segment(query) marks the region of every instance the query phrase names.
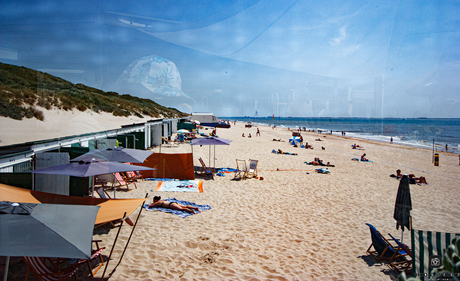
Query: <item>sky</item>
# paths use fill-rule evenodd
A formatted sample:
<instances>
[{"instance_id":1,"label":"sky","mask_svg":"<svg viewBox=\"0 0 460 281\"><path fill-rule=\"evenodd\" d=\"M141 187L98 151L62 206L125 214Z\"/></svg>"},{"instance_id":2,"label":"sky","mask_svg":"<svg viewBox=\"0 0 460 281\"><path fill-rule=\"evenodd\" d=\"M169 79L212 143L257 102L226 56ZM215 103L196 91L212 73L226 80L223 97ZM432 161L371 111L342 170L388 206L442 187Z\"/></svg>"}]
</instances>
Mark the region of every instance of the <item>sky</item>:
<instances>
[{"instance_id":1,"label":"sky","mask_svg":"<svg viewBox=\"0 0 460 281\"><path fill-rule=\"evenodd\" d=\"M194 1L67 1L10 1L0 2L0 62L28 67L103 90L147 98L169 107L174 107L184 112L211 112L220 117L252 116L341 117L405 117L460 118L460 1L427 1L419 0L397 1L365 1L357 0L323 1L278 0Z\"/></svg>"}]
</instances>

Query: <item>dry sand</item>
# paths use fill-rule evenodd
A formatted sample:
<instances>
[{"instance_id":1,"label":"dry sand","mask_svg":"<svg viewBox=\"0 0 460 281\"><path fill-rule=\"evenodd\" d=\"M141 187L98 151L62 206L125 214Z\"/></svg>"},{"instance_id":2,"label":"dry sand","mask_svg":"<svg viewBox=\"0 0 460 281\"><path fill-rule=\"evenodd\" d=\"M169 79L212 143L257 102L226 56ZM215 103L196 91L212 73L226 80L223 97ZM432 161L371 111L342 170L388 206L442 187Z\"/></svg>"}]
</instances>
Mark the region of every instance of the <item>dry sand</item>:
<instances>
[{"instance_id":1,"label":"dry sand","mask_svg":"<svg viewBox=\"0 0 460 281\"><path fill-rule=\"evenodd\" d=\"M36 141L96 132L118 129L123 125L145 122L152 119L151 117L147 118L142 118L131 116L129 118L123 117L118 117L106 112L96 113L89 110L82 112L75 109L71 111L64 111L55 109L51 110L47 110L40 108L44 114L44 122L33 118L29 119L17 120L0 116L0 146L4 146L32 141Z\"/></svg>"},{"instance_id":2,"label":"dry sand","mask_svg":"<svg viewBox=\"0 0 460 281\"><path fill-rule=\"evenodd\" d=\"M111 275L109 280L391 280L396 275L384 264L375 262L365 254L371 242L369 229L364 223L371 223L383 234L391 233L397 237L402 235L393 218L394 205L399 181L388 176L400 168L403 173L426 177L429 185L411 185L413 225L416 229L459 233L460 217L458 186L460 182L458 155L441 153L439 166L433 166L431 150L322 134L302 132L305 141L314 146L313 150L292 147L287 141L293 132L286 129L259 126L261 137L256 136L256 128L245 128L242 122L228 129L217 129L218 136L232 140L230 146L216 146L216 167L236 167L236 159L258 159L258 175L264 179L233 180L233 174L227 174L223 177L216 176L214 180L204 179L204 193L166 192L154 192L156 181L138 182L138 188L130 192L117 192L117 197L142 198L148 193L148 203L157 195L211 205L212 209L183 219L177 216L157 211L143 211L122 261L115 269L132 228L126 224L122 229L105 276ZM101 239L107 248L104 253L108 256L118 229L99 228L94 239ZM318 157L335 165L329 174L314 173L315 167L303 163L311 160ZM199 166L199 156L208 164L209 146L193 147L195 166ZM350 161L353 157L358 157L364 152L373 163ZM192 151L189 144L167 149L172 152ZM299 154L299 156L272 154L272 148ZM351 150L353 142L365 147L365 151ZM406 230L403 241L410 244L410 235ZM242 137L242 132L252 134L252 138ZM273 138L280 138L286 142L274 142ZM134 221L140 208L131 215ZM96 275L101 278L103 269ZM315 141L319 137L325 141Z\"/></svg>"}]
</instances>

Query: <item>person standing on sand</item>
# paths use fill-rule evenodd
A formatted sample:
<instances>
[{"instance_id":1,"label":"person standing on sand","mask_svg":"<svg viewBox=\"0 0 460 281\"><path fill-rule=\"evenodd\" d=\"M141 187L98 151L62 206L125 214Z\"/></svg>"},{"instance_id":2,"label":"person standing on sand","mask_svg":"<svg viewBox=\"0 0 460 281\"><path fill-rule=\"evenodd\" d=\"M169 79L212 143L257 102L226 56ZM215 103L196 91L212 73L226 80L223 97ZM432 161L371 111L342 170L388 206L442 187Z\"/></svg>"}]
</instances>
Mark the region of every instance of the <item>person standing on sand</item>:
<instances>
[{"instance_id":1,"label":"person standing on sand","mask_svg":"<svg viewBox=\"0 0 460 281\"><path fill-rule=\"evenodd\" d=\"M260 132L258 127L257 129L256 136L260 136Z\"/></svg>"},{"instance_id":2,"label":"person standing on sand","mask_svg":"<svg viewBox=\"0 0 460 281\"><path fill-rule=\"evenodd\" d=\"M393 142L393 138L391 136L390 141L391 145Z\"/></svg>"}]
</instances>

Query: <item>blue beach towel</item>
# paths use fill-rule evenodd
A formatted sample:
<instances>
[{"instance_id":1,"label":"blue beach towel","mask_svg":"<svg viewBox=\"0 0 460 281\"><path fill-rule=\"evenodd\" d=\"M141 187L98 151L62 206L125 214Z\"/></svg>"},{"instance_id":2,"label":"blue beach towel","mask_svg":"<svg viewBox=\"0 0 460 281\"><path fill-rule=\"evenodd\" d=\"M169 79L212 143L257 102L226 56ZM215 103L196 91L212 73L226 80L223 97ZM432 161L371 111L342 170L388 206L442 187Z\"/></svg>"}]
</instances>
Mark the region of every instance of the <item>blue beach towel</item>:
<instances>
[{"instance_id":1,"label":"blue beach towel","mask_svg":"<svg viewBox=\"0 0 460 281\"><path fill-rule=\"evenodd\" d=\"M182 218L189 217L187 216L193 215L193 213L189 213L185 211L180 211L167 208L159 207L149 208L149 204L144 204L143 207L144 207L146 211L160 211L173 214L178 216ZM177 198L169 198L164 200L170 202L175 202L184 205L190 205L199 208L201 212L211 209L211 205L197 205L196 203L175 199Z\"/></svg>"},{"instance_id":2,"label":"blue beach towel","mask_svg":"<svg viewBox=\"0 0 460 281\"><path fill-rule=\"evenodd\" d=\"M327 169L320 168L319 169L315 169L316 172L319 173L327 174L331 172L326 168Z\"/></svg>"}]
</instances>

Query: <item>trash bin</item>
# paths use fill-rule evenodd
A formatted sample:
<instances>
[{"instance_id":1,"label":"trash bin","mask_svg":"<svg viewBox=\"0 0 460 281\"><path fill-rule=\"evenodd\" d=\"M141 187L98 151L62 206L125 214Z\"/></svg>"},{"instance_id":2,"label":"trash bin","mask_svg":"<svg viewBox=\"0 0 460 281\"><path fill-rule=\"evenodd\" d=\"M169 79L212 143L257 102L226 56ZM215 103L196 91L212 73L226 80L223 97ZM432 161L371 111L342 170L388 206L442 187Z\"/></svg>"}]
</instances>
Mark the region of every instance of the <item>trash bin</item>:
<instances>
[{"instance_id":1,"label":"trash bin","mask_svg":"<svg viewBox=\"0 0 460 281\"><path fill-rule=\"evenodd\" d=\"M439 154L437 153L435 153L434 158L434 164L435 166L439 166Z\"/></svg>"}]
</instances>

